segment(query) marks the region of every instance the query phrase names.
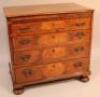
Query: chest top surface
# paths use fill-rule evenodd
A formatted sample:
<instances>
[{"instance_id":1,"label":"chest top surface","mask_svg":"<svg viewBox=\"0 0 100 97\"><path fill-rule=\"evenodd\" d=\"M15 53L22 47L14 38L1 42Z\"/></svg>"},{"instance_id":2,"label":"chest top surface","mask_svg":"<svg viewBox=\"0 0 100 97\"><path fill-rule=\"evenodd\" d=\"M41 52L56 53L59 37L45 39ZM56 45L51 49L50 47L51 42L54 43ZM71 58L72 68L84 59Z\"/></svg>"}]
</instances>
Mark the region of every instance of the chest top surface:
<instances>
[{"instance_id":1,"label":"chest top surface","mask_svg":"<svg viewBox=\"0 0 100 97\"><path fill-rule=\"evenodd\" d=\"M78 4L72 3L63 3L61 4L46 4L42 5L44 4L40 5L33 5L29 6L31 5L27 6L18 6L14 7L16 6L12 7L5 7L4 10L6 17L15 17L20 16L35 15L39 15L50 14L65 13L81 12L84 12L93 11L93 10L82 6Z\"/></svg>"}]
</instances>

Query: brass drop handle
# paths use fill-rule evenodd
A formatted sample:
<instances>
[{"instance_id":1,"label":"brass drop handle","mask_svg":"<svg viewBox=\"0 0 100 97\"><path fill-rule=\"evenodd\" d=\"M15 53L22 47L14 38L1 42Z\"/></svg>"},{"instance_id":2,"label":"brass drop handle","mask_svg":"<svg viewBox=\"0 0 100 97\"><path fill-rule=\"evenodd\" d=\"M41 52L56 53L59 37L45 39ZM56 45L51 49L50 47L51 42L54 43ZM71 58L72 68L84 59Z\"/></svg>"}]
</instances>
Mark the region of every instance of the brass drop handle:
<instances>
[{"instance_id":1,"label":"brass drop handle","mask_svg":"<svg viewBox=\"0 0 100 97\"><path fill-rule=\"evenodd\" d=\"M26 61L25 62L29 60L31 57L31 55L24 55L20 57L22 61Z\"/></svg>"},{"instance_id":2,"label":"brass drop handle","mask_svg":"<svg viewBox=\"0 0 100 97\"><path fill-rule=\"evenodd\" d=\"M77 47L73 50L76 52L80 52L84 50L84 47Z\"/></svg>"},{"instance_id":3,"label":"brass drop handle","mask_svg":"<svg viewBox=\"0 0 100 97\"><path fill-rule=\"evenodd\" d=\"M31 76L33 73L31 69L24 69L23 72L24 76L27 77Z\"/></svg>"},{"instance_id":4,"label":"brass drop handle","mask_svg":"<svg viewBox=\"0 0 100 97\"><path fill-rule=\"evenodd\" d=\"M81 38L85 35L84 32L77 32L76 35L76 37Z\"/></svg>"},{"instance_id":5,"label":"brass drop handle","mask_svg":"<svg viewBox=\"0 0 100 97\"><path fill-rule=\"evenodd\" d=\"M82 66L82 62L79 61L79 62L74 63L74 66L77 67L81 67Z\"/></svg>"},{"instance_id":6,"label":"brass drop handle","mask_svg":"<svg viewBox=\"0 0 100 97\"><path fill-rule=\"evenodd\" d=\"M28 39L23 39L18 42L22 45L25 45L30 43L30 40Z\"/></svg>"}]
</instances>

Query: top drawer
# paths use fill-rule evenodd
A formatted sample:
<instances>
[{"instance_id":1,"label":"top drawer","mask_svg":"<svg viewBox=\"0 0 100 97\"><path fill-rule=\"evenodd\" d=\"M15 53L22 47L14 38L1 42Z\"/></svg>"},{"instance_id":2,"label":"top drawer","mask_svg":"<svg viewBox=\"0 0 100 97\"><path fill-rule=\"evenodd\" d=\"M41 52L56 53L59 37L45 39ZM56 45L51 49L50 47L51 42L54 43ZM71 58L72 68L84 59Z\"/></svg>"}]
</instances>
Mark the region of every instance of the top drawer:
<instances>
[{"instance_id":1,"label":"top drawer","mask_svg":"<svg viewBox=\"0 0 100 97\"><path fill-rule=\"evenodd\" d=\"M68 30L83 29L90 29L91 25L91 15L85 15L87 16L83 15L82 17L82 14L68 14L62 15L63 14L59 15L52 15L38 16L30 17L16 18L11 19L11 23L10 28L11 26L10 30L11 28L11 35L28 35L38 33L47 33L56 32Z\"/></svg>"}]
</instances>

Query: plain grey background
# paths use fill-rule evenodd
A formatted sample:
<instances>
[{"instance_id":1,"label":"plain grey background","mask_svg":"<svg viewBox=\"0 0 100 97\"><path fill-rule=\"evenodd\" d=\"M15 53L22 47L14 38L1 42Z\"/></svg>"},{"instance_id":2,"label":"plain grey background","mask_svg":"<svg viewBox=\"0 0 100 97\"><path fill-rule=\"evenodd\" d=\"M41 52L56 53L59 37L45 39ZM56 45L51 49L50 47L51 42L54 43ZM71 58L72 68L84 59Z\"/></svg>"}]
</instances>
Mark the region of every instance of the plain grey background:
<instances>
[{"instance_id":1,"label":"plain grey background","mask_svg":"<svg viewBox=\"0 0 100 97\"><path fill-rule=\"evenodd\" d=\"M90 79L91 80L87 83L82 83L76 80L70 81L65 81L60 83L56 83L52 84L39 86L35 87L33 87L26 89L24 93L21 95L18 96L21 97L52 97L50 96L55 97L100 97L100 61L100 31L100 1L98 0L0 0L0 97L15 97L17 96L13 94L12 89L12 84L9 72L9 68L8 63L10 60L10 56L8 39L7 30L7 26L6 21L3 10L3 7L8 6L12 6L27 5L38 4L63 3L73 2L78 3L85 6L92 8L95 10L94 14L93 31L92 47L91 60L91 69L92 73Z\"/></svg>"}]
</instances>

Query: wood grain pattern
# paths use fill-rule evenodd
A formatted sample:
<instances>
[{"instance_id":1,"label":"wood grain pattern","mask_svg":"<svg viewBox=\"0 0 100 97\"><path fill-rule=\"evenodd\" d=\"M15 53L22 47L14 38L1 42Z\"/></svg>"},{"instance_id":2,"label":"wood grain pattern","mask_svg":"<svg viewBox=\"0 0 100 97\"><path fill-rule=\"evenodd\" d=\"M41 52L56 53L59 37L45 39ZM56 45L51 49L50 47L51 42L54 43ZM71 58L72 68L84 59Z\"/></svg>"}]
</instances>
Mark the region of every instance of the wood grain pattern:
<instances>
[{"instance_id":1,"label":"wood grain pattern","mask_svg":"<svg viewBox=\"0 0 100 97\"><path fill-rule=\"evenodd\" d=\"M61 45L65 45L67 41L67 33L61 32L62 33L50 34L52 35L48 34L42 35L38 38L38 45L41 47L49 47L47 46L51 47L49 46L54 46L58 44Z\"/></svg>"},{"instance_id":2,"label":"wood grain pattern","mask_svg":"<svg viewBox=\"0 0 100 97\"><path fill-rule=\"evenodd\" d=\"M53 60L58 59L59 61L59 59L64 57L68 57L68 56L67 52L68 54L67 49L66 47L54 47L56 48L51 48L45 49L43 50L42 57L43 61Z\"/></svg>"}]
</instances>

